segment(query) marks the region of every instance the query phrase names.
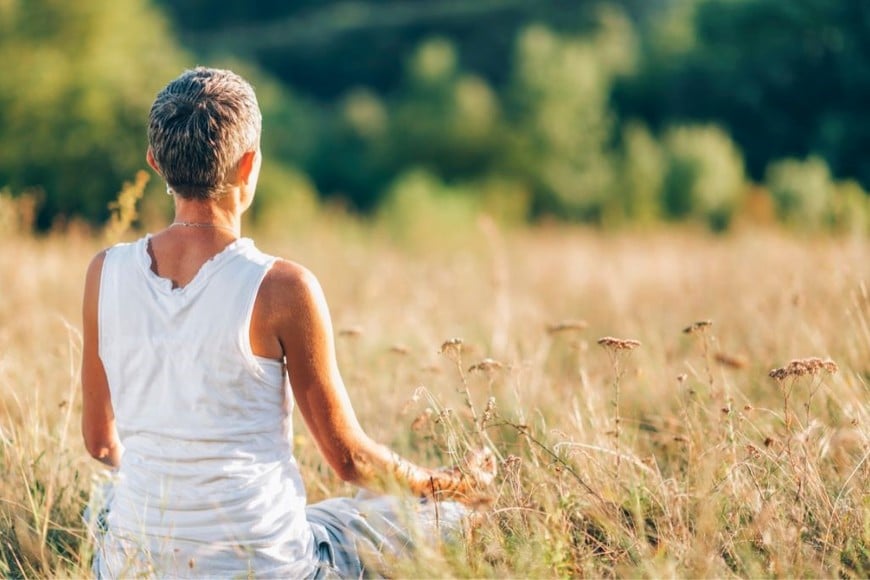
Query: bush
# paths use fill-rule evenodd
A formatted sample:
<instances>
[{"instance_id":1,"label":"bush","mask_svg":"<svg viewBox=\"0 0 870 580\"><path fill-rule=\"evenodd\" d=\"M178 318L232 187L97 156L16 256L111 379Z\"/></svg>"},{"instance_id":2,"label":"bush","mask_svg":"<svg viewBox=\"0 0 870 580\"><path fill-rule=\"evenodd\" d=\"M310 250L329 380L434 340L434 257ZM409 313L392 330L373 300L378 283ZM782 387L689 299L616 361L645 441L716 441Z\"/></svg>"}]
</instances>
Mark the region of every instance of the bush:
<instances>
[{"instance_id":1,"label":"bush","mask_svg":"<svg viewBox=\"0 0 870 580\"><path fill-rule=\"evenodd\" d=\"M664 152L661 145L644 125L636 123L627 123L622 133L622 168L620 182L620 201L624 217L635 223L648 224L658 220L662 213L662 194L666 171Z\"/></svg>"},{"instance_id":2,"label":"bush","mask_svg":"<svg viewBox=\"0 0 870 580\"><path fill-rule=\"evenodd\" d=\"M860 234L866 234L870 229L870 194L863 189L857 181L853 180L839 181L836 185L833 207L832 224L835 230Z\"/></svg>"},{"instance_id":3,"label":"bush","mask_svg":"<svg viewBox=\"0 0 870 580\"><path fill-rule=\"evenodd\" d=\"M790 158L777 161L769 165L765 174L765 183L775 202L779 217L788 224L797 226L817 228L830 223L832 202L836 187L827 164L823 159L812 156L804 160Z\"/></svg>"},{"instance_id":4,"label":"bush","mask_svg":"<svg viewBox=\"0 0 870 580\"><path fill-rule=\"evenodd\" d=\"M17 192L36 187L45 193L38 217L40 226L49 227L56 215L84 215L95 221L105 221L108 202L114 198L120 184L144 166L144 138L147 113L154 96L162 84L179 73L186 57L173 41L164 18L145 0L106 3L93 0L74 2L36 2L29 0L4 1L0 21L0 61L4 62L0 83L0 142L4 151L0 159L0 182Z\"/></svg>"},{"instance_id":5,"label":"bush","mask_svg":"<svg viewBox=\"0 0 870 580\"><path fill-rule=\"evenodd\" d=\"M539 210L572 218L598 220L613 185L614 171L610 149L613 121L608 102L612 81L619 67L603 58L603 47L613 45L611 40L564 38L541 26L531 26L519 37L512 89L509 150L503 170L525 176L534 184Z\"/></svg>"},{"instance_id":6,"label":"bush","mask_svg":"<svg viewBox=\"0 0 870 580\"><path fill-rule=\"evenodd\" d=\"M715 125L673 127L666 132L663 141L667 168L664 185L664 205L667 216L674 219L689 217L702 221L715 231L727 229L746 191L746 180L743 160L739 150L727 134Z\"/></svg>"},{"instance_id":7,"label":"bush","mask_svg":"<svg viewBox=\"0 0 870 580\"><path fill-rule=\"evenodd\" d=\"M804 160L789 158L770 163L765 174L765 184L774 200L779 218L788 225L805 229L823 229L831 228L843 231L865 231L868 225L868 206L870 198L857 182L850 180L838 181L833 177L826 161L818 156L810 156Z\"/></svg>"},{"instance_id":8,"label":"bush","mask_svg":"<svg viewBox=\"0 0 870 580\"><path fill-rule=\"evenodd\" d=\"M462 187L451 187L442 182L438 177L423 169L412 169L400 175L390 187L378 213L378 221L395 240L408 244L459 246L465 241L467 232L474 230L478 209L477 202L470 191Z\"/></svg>"}]
</instances>

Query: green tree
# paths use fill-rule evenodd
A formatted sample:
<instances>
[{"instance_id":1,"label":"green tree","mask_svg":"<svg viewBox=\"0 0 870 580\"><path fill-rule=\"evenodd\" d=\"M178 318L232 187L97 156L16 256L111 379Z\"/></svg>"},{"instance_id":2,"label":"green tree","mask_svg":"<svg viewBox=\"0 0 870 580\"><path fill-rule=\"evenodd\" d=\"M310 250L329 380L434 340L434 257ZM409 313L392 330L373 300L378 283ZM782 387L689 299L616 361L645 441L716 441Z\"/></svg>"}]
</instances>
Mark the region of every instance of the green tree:
<instances>
[{"instance_id":1,"label":"green tree","mask_svg":"<svg viewBox=\"0 0 870 580\"><path fill-rule=\"evenodd\" d=\"M145 127L149 105L160 86L179 73L186 56L176 47L164 18L145 0L103 2L96 0L6 0L0 3L0 60L4 63L0 81L0 182L18 193L27 189L41 190L43 199L39 214L39 225L48 227L55 216L77 214L103 220L107 213L107 203L117 194L120 184L144 167Z\"/></svg>"},{"instance_id":2,"label":"green tree","mask_svg":"<svg viewBox=\"0 0 870 580\"><path fill-rule=\"evenodd\" d=\"M589 37L563 37L544 27L536 25L528 28L519 37L509 102L509 149L501 169L508 174L517 172L533 184L540 211L576 218L598 220L614 188L613 136L615 119L610 108L610 93L615 78L632 70L636 58L632 26L621 12L609 9L599 12L599 28Z\"/></svg>"},{"instance_id":3,"label":"green tree","mask_svg":"<svg viewBox=\"0 0 870 580\"><path fill-rule=\"evenodd\" d=\"M636 122L626 124L623 129L622 140L622 159L619 186L620 194L619 199L624 215L629 221L646 224L657 221L664 212L662 194L667 169L665 156L662 145L658 142L645 125Z\"/></svg>"},{"instance_id":4,"label":"green tree","mask_svg":"<svg viewBox=\"0 0 870 580\"><path fill-rule=\"evenodd\" d=\"M676 1L644 31L643 61L639 74L619 85L616 97L617 108L624 117L640 117L656 130L678 122L714 122L725 127L744 152L750 176L760 181L768 164L778 158L817 155L825 159L834 175L856 177L866 188L870 183L870 160L865 153L870 147L870 124L865 113L870 91L870 2L856 1L804 0L793 2L778 0L699 0L695 2Z\"/></svg>"},{"instance_id":5,"label":"green tree","mask_svg":"<svg viewBox=\"0 0 870 580\"><path fill-rule=\"evenodd\" d=\"M714 126L678 126L668 130L663 139L667 168L664 184L664 204L668 217L679 218L693 217L704 222L713 230L723 230L728 226L746 191L746 183L743 159L739 149L721 128Z\"/></svg>"}]
</instances>

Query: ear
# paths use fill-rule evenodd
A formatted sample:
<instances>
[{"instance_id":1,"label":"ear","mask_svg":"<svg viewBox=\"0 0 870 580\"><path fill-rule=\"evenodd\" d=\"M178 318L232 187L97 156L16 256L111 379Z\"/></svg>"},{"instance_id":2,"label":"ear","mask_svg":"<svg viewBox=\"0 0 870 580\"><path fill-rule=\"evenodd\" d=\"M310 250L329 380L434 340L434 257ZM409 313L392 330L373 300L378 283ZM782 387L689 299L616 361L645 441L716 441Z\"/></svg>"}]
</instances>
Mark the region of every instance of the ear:
<instances>
[{"instance_id":1,"label":"ear","mask_svg":"<svg viewBox=\"0 0 870 580\"><path fill-rule=\"evenodd\" d=\"M256 166L257 156L260 154L255 150L244 152L238 164L237 175L237 182L240 183L248 184L252 177L255 177L254 172Z\"/></svg>"},{"instance_id":2,"label":"ear","mask_svg":"<svg viewBox=\"0 0 870 580\"><path fill-rule=\"evenodd\" d=\"M162 176L162 173L159 168L153 154L152 148L148 147L146 154L146 159L148 163L158 174Z\"/></svg>"}]
</instances>

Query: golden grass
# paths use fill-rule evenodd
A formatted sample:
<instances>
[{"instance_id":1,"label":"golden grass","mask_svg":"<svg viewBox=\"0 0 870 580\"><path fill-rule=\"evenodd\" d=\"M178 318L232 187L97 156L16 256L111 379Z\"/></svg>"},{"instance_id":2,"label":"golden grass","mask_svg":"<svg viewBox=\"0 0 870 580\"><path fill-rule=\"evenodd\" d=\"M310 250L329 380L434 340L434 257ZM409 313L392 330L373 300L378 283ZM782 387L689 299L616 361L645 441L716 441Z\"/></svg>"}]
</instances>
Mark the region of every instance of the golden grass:
<instances>
[{"instance_id":1,"label":"golden grass","mask_svg":"<svg viewBox=\"0 0 870 580\"><path fill-rule=\"evenodd\" d=\"M696 233L606 234L557 227L501 233L493 224L405 249L385 239L378 228L326 217L303 231L262 237L261 249L306 263L319 277L331 303L341 366L361 422L373 436L423 464L450 464L481 444L494 447L501 471L489 504L462 546L445 554L427 554L402 572L417 576L754 577L758 576L867 577L870 572L870 392L870 245L866 239L798 239L770 232L745 232L719 238ZM0 262L0 576L86 575L90 551L80 517L97 464L86 457L78 432L79 303L86 264L100 246L100 236L54 235L41 239L17 233L4 238ZM312 501L352 491L330 474L297 417L297 453Z\"/></svg>"}]
</instances>

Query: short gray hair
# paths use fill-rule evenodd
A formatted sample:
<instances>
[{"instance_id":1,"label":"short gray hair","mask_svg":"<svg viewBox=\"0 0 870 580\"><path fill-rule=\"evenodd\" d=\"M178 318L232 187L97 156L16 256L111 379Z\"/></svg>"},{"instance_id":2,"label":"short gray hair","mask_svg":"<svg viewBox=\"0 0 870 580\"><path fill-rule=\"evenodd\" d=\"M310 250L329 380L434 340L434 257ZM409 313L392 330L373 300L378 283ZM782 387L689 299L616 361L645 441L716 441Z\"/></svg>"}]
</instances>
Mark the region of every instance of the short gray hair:
<instances>
[{"instance_id":1,"label":"short gray hair","mask_svg":"<svg viewBox=\"0 0 870 580\"><path fill-rule=\"evenodd\" d=\"M227 70L198 67L186 71L159 92L150 110L148 132L149 145L157 165L169 188L182 197L189 199L218 199L224 194L226 185L233 175L243 154L258 148L262 123L261 112L253 89L250 84L237 74Z\"/></svg>"}]
</instances>

